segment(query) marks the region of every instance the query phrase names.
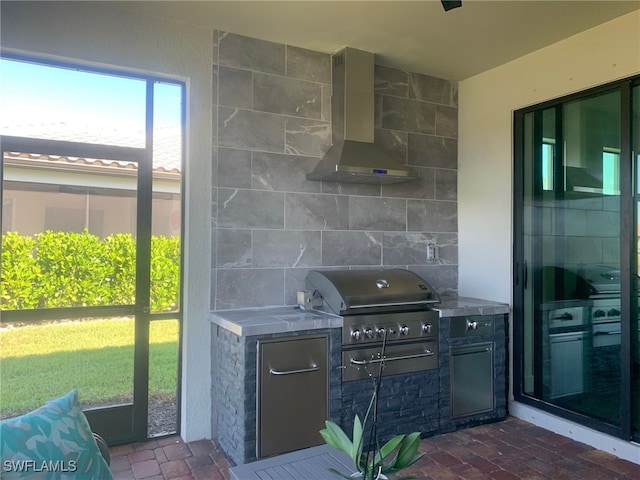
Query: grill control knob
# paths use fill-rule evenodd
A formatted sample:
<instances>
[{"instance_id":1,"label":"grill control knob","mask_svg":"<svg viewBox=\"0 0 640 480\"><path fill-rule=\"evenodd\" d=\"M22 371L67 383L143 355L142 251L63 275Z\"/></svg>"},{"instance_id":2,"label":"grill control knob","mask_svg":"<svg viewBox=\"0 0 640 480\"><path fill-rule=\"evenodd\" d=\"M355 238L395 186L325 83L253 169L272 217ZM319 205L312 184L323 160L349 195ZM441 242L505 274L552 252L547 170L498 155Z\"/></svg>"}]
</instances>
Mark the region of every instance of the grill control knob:
<instances>
[{"instance_id":1,"label":"grill control knob","mask_svg":"<svg viewBox=\"0 0 640 480\"><path fill-rule=\"evenodd\" d=\"M401 335L408 335L410 330L408 326L406 325L402 325L399 330Z\"/></svg>"},{"instance_id":2,"label":"grill control knob","mask_svg":"<svg viewBox=\"0 0 640 480\"><path fill-rule=\"evenodd\" d=\"M422 325L422 332L425 334L431 334L432 332L432 325L429 323Z\"/></svg>"},{"instance_id":3,"label":"grill control knob","mask_svg":"<svg viewBox=\"0 0 640 480\"><path fill-rule=\"evenodd\" d=\"M477 330L478 328L478 322L476 321L467 321L467 330Z\"/></svg>"},{"instance_id":4,"label":"grill control knob","mask_svg":"<svg viewBox=\"0 0 640 480\"><path fill-rule=\"evenodd\" d=\"M608 316L620 316L621 312L620 310L616 308L611 308L607 313Z\"/></svg>"},{"instance_id":5,"label":"grill control knob","mask_svg":"<svg viewBox=\"0 0 640 480\"><path fill-rule=\"evenodd\" d=\"M360 340L362 336L362 332L360 330L356 329L351 332L351 336L352 340L357 341L359 341Z\"/></svg>"},{"instance_id":6,"label":"grill control knob","mask_svg":"<svg viewBox=\"0 0 640 480\"><path fill-rule=\"evenodd\" d=\"M387 332L386 328L382 327L380 327L376 329L376 332L379 337L383 337L385 336Z\"/></svg>"},{"instance_id":7,"label":"grill control knob","mask_svg":"<svg viewBox=\"0 0 640 480\"><path fill-rule=\"evenodd\" d=\"M365 328L364 334L366 338L370 339L374 337L374 333L372 329L371 328L367 328L366 330Z\"/></svg>"},{"instance_id":8,"label":"grill control knob","mask_svg":"<svg viewBox=\"0 0 640 480\"><path fill-rule=\"evenodd\" d=\"M597 318L598 317L602 317L606 316L606 312L605 311L601 309L598 309L594 311L593 316Z\"/></svg>"}]
</instances>

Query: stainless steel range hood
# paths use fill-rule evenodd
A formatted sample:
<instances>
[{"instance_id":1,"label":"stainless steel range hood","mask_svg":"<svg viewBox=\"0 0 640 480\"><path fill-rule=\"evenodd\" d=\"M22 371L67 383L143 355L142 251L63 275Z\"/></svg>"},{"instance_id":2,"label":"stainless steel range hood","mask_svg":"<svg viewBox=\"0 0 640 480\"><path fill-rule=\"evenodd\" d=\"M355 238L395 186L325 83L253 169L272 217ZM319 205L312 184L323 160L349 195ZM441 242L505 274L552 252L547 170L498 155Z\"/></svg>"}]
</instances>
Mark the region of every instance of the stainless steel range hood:
<instances>
[{"instance_id":1,"label":"stainless steel range hood","mask_svg":"<svg viewBox=\"0 0 640 480\"><path fill-rule=\"evenodd\" d=\"M332 146L312 172L306 175L307 180L316 180L353 183L384 184L402 182L418 178L417 172L398 162L374 143L374 54L369 52L347 47L332 55Z\"/></svg>"}]
</instances>

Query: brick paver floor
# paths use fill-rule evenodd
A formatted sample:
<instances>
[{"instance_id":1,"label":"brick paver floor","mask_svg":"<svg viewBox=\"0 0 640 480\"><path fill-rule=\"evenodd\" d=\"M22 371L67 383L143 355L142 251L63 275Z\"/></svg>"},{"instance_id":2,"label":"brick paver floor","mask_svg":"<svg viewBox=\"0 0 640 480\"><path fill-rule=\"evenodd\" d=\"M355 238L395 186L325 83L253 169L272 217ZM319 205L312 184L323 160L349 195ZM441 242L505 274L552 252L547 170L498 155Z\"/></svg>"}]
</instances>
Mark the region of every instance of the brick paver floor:
<instances>
[{"instance_id":1,"label":"brick paver floor","mask_svg":"<svg viewBox=\"0 0 640 480\"><path fill-rule=\"evenodd\" d=\"M410 474L421 480L482 480L486 479L505 480L517 479L556 480L566 479L597 480L640 480L640 464L620 459L610 454L553 433L510 416L505 421L470 428L421 440L420 451L427 453L417 464L401 473ZM115 480L205 480L228 480L229 461L215 442L207 440L185 443L175 436L140 443L111 447L111 466Z\"/></svg>"}]
</instances>

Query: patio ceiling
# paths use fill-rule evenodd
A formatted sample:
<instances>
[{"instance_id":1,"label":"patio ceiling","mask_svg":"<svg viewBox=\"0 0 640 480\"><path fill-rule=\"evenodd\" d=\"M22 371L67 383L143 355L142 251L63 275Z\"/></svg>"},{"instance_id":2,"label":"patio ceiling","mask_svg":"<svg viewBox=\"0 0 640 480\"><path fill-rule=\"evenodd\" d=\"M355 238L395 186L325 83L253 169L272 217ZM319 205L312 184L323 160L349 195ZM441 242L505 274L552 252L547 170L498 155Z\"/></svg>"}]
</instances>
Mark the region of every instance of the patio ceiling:
<instances>
[{"instance_id":1,"label":"patio ceiling","mask_svg":"<svg viewBox=\"0 0 640 480\"><path fill-rule=\"evenodd\" d=\"M438 0L410 1L301 1L133 1L120 3L121 8L172 19L176 21L330 53L345 45L377 53L376 63L452 80L462 80L497 66L640 8L640 2L607 0L593 1L539 1L519 0L501 1L463 0L463 6L446 12Z\"/></svg>"}]
</instances>

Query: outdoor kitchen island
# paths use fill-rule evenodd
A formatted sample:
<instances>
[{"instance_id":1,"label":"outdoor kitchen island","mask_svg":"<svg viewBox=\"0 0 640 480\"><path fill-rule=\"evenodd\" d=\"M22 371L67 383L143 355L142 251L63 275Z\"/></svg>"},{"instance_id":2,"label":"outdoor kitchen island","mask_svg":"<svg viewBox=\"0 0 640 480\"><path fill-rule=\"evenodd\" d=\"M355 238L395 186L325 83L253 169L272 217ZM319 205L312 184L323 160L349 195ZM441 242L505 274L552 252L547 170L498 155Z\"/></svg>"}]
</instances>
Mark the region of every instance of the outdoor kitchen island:
<instances>
[{"instance_id":1,"label":"outdoor kitchen island","mask_svg":"<svg viewBox=\"0 0 640 480\"><path fill-rule=\"evenodd\" d=\"M260 454L260 434L278 436L279 432L260 432L260 378L265 376L259 369L261 345L271 348L272 342L294 340L314 342L326 346L326 365L318 365L315 359L292 372L283 372L273 366L265 368L272 378L291 380L320 372L326 376L326 399L319 398L305 409L320 405L311 416L329 419L349 430L354 414L364 415L365 411L354 411L354 394L370 397L372 390L372 380L342 381L342 317L321 311L300 309L297 305L246 309L213 311L210 315L212 326L212 358L213 432L220 445L232 462L241 465L270 455ZM504 304L463 297L444 298L432 309L438 312L438 368L383 377L382 384L387 400L380 405L381 418L394 418L393 430L408 433L419 429L424 437L506 417L507 393L507 327L509 307ZM299 399L310 387L304 383L300 390L291 392L279 409L292 412L299 407ZM318 434L315 439L300 445L300 449L324 443ZM469 374L468 370L479 365L492 371ZM464 390L466 383L480 390L478 396ZM295 431L293 422L284 421L282 427L286 430ZM463 399L477 397L481 400L467 405ZM416 405L421 413L420 418L415 418ZM322 428L321 424L313 427L314 432ZM275 405L266 405L267 410Z\"/></svg>"}]
</instances>

